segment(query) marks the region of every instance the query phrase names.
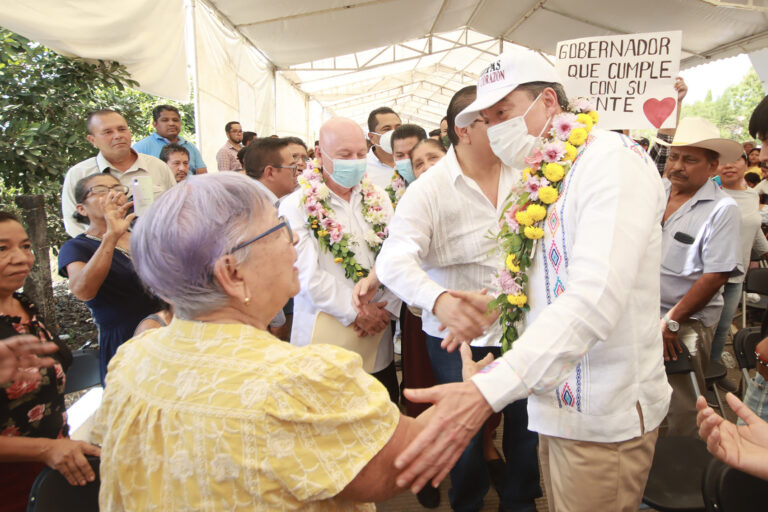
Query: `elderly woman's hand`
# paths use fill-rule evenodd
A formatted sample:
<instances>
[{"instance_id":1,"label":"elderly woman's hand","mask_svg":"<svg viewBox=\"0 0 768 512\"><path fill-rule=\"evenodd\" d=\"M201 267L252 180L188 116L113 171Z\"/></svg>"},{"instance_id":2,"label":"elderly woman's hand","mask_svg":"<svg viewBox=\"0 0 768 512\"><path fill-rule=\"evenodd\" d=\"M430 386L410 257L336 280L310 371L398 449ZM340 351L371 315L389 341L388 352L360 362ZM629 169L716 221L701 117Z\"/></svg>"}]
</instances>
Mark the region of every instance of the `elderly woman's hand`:
<instances>
[{"instance_id":1,"label":"elderly woman's hand","mask_svg":"<svg viewBox=\"0 0 768 512\"><path fill-rule=\"evenodd\" d=\"M15 381L38 380L40 376L37 368L53 365L55 361L51 358L37 356L56 352L59 347L53 342L42 342L38 337L30 335L18 335L0 341L0 384ZM27 371L31 369L36 371Z\"/></svg>"},{"instance_id":2,"label":"elderly woman's hand","mask_svg":"<svg viewBox=\"0 0 768 512\"><path fill-rule=\"evenodd\" d=\"M95 480L95 475L92 468L85 455L100 456L100 448L94 445L81 441L76 441L68 439L51 439L47 444L45 451L44 458L45 463L50 467L58 471L66 478L70 485L84 485Z\"/></svg>"},{"instance_id":3,"label":"elderly woman's hand","mask_svg":"<svg viewBox=\"0 0 768 512\"><path fill-rule=\"evenodd\" d=\"M118 238L127 232L130 227L131 223L136 216L134 213L126 215L127 211L133 206L133 201L125 201L125 195L121 192L111 191L100 199L101 201L106 223L106 230L105 237L112 235Z\"/></svg>"}]
</instances>

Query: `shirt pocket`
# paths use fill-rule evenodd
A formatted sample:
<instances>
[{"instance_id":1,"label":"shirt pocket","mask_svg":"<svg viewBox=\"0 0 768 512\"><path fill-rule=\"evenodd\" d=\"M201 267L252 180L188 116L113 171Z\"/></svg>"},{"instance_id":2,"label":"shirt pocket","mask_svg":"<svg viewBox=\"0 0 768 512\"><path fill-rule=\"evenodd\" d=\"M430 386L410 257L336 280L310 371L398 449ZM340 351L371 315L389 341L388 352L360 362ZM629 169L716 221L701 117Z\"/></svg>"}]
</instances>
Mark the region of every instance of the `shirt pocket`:
<instances>
[{"instance_id":1,"label":"shirt pocket","mask_svg":"<svg viewBox=\"0 0 768 512\"><path fill-rule=\"evenodd\" d=\"M662 262L661 266L673 273L681 273L685 267L690 251L695 250L695 244L686 244L673 239L662 247Z\"/></svg>"}]
</instances>

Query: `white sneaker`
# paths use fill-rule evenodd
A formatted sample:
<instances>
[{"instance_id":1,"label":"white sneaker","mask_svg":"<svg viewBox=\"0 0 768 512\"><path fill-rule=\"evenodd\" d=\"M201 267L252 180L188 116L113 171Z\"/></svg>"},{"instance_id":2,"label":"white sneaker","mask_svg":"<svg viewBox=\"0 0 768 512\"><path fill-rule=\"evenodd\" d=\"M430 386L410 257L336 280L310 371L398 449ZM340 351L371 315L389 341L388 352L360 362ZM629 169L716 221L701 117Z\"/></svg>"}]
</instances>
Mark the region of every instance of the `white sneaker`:
<instances>
[{"instance_id":1,"label":"white sneaker","mask_svg":"<svg viewBox=\"0 0 768 512\"><path fill-rule=\"evenodd\" d=\"M731 353L727 352L723 352L721 355L721 362L726 368L731 369L737 368L737 362L735 358Z\"/></svg>"},{"instance_id":2,"label":"white sneaker","mask_svg":"<svg viewBox=\"0 0 768 512\"><path fill-rule=\"evenodd\" d=\"M752 303L759 303L761 298L759 294L755 293L747 293L747 302Z\"/></svg>"}]
</instances>

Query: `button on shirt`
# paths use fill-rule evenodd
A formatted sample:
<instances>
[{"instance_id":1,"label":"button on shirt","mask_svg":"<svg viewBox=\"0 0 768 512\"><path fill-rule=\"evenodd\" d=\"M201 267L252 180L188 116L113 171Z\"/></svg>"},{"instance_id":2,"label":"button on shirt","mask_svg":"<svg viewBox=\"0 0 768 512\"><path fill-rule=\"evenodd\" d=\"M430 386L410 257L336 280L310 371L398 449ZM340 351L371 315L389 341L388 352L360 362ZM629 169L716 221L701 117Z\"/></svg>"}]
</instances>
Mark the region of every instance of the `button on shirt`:
<instances>
[{"instance_id":1,"label":"button on shirt","mask_svg":"<svg viewBox=\"0 0 768 512\"><path fill-rule=\"evenodd\" d=\"M159 158L162 148L171 142L167 139L161 136L157 132L153 132L152 134L134 143L133 147L137 152L150 155ZM177 144L188 150L190 161L189 163L190 167L189 175L195 174L196 169L207 168L197 147L193 144L178 136Z\"/></svg>"},{"instance_id":2,"label":"button on shirt","mask_svg":"<svg viewBox=\"0 0 768 512\"><path fill-rule=\"evenodd\" d=\"M384 190L391 184L394 168L387 165L380 161L374 152L374 146L367 152L367 167L366 171L369 178L375 185Z\"/></svg>"},{"instance_id":3,"label":"button on shirt","mask_svg":"<svg viewBox=\"0 0 768 512\"><path fill-rule=\"evenodd\" d=\"M503 258L489 232L497 232L504 201L514 181L519 178L520 173L504 165L501 169L496 207L489 201L475 181L463 174L452 146L446 156L408 187L398 204L396 212L389 226L389 235L376 262L377 275L382 282L409 305L422 308L422 328L429 335L442 338L446 333L437 329L441 323L432 311L439 295L448 290L479 290L490 285L494 275L503 264ZM472 346L499 346L502 332L498 322L494 322L483 336L472 341Z\"/></svg>"},{"instance_id":4,"label":"button on shirt","mask_svg":"<svg viewBox=\"0 0 768 512\"><path fill-rule=\"evenodd\" d=\"M83 161L70 168L65 177L62 189L62 213L66 232L73 237L85 232L89 226L76 221L73 216L76 210L75 187L78 181L85 177L99 172L108 173L119 180L121 184L128 187L128 197L132 197L132 178L140 176L150 176L152 180L153 191L155 200L164 192L176 184L174 174L166 164L157 158L133 151L137 156L135 163L126 171L122 172L114 168L100 152L96 156Z\"/></svg>"},{"instance_id":5,"label":"button on shirt","mask_svg":"<svg viewBox=\"0 0 768 512\"><path fill-rule=\"evenodd\" d=\"M219 171L233 171L242 169L242 166L237 158L238 153L242 147L241 145L234 146L229 140L218 151L216 155L217 166Z\"/></svg>"},{"instance_id":6,"label":"button on shirt","mask_svg":"<svg viewBox=\"0 0 768 512\"><path fill-rule=\"evenodd\" d=\"M316 315L322 311L334 317L344 325L350 325L358 317L353 302L354 282L346 277L343 267L334 261L333 255L325 249L320 249L317 240L307 224L307 214L304 206L299 204L304 191L300 188L280 200L279 214L288 219L298 238L296 247L298 258L295 265L299 270L300 292L294 299L294 312L290 343L299 346L309 345ZM374 255L364 240L364 235L369 228L362 215L360 185L352 189L349 203L331 191L329 201L336 220L342 225L345 233L350 233L360 241L354 250L357 263L370 270L374 263ZM374 372L382 370L393 361L393 344L391 328L387 327L380 342L374 367ZM374 297L373 302L387 301L386 310L396 317L400 313L401 301L391 292L385 288ZM385 192L379 188L378 192L386 198L387 217L392 215L392 207Z\"/></svg>"},{"instance_id":7,"label":"button on shirt","mask_svg":"<svg viewBox=\"0 0 768 512\"><path fill-rule=\"evenodd\" d=\"M740 234L740 213L736 202L724 192L711 180L707 181L695 194L667 219L663 226L662 260L661 267L661 316L665 315L690 289L693 284L705 273L729 272L731 277L743 274ZM691 319L699 320L707 327L714 326L719 320L723 304L722 291L718 291L705 307L691 315ZM665 178L664 183L668 199L672 183Z\"/></svg>"},{"instance_id":8,"label":"button on shirt","mask_svg":"<svg viewBox=\"0 0 768 512\"><path fill-rule=\"evenodd\" d=\"M593 137L566 177L560 198L548 210L544 225L545 234L538 245L529 274L528 298L531 309L526 315L526 329L506 354L471 379L496 412L509 403L528 397L529 429L546 435L592 442L621 442L641 435L642 429L636 405L641 407L646 432L656 428L666 415L671 391L664 370L658 312L660 284L656 278L661 258L661 222L665 206L664 191L659 175L648 155L628 137L594 128L589 136Z\"/></svg>"}]
</instances>

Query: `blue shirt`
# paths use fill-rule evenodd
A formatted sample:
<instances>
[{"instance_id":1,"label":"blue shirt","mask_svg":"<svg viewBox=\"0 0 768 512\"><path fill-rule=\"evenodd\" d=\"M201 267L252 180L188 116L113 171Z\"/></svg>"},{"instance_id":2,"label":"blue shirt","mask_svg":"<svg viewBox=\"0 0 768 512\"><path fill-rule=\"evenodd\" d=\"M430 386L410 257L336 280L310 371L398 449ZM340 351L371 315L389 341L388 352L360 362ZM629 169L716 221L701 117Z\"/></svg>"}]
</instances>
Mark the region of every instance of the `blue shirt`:
<instances>
[{"instance_id":1,"label":"blue shirt","mask_svg":"<svg viewBox=\"0 0 768 512\"><path fill-rule=\"evenodd\" d=\"M159 159L162 148L171 142L169 140L161 136L156 131L138 142L134 143L133 147L137 152L153 156ZM178 144L189 151L190 163L190 174L194 174L197 169L203 168L207 168L198 149L191 143L178 136Z\"/></svg>"}]
</instances>

